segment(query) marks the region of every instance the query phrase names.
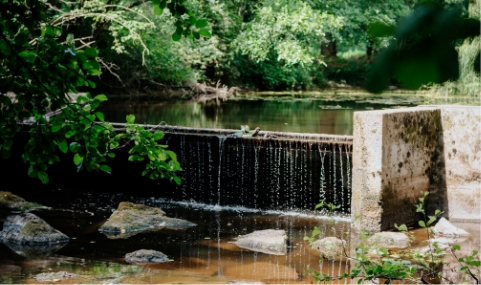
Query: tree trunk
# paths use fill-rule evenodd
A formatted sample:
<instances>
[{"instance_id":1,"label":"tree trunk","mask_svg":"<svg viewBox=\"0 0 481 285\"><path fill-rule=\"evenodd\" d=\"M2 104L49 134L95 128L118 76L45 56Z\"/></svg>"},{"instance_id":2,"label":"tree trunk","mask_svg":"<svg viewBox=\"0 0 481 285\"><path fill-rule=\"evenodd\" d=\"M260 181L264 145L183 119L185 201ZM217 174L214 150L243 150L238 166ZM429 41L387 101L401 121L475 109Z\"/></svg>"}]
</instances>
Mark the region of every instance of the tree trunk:
<instances>
[{"instance_id":1,"label":"tree trunk","mask_svg":"<svg viewBox=\"0 0 481 285\"><path fill-rule=\"evenodd\" d=\"M337 51L336 42L337 41L333 40L332 35L331 33L326 33L326 38L327 42L325 42L321 43L321 55L322 55L326 58L331 58L335 59L337 56Z\"/></svg>"}]
</instances>

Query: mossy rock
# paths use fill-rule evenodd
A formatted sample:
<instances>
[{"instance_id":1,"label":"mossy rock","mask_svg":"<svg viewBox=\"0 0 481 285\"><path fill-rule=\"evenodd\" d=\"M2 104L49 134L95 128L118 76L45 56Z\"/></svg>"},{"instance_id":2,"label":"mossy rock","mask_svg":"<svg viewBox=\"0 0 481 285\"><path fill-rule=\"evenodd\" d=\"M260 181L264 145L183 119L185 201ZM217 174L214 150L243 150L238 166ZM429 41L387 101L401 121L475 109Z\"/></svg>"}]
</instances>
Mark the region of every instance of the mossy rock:
<instances>
[{"instance_id":1,"label":"mossy rock","mask_svg":"<svg viewBox=\"0 0 481 285\"><path fill-rule=\"evenodd\" d=\"M127 253L125 257L125 261L129 263L163 263L169 261L168 256L163 253L158 251L152 250L141 249L134 252L128 253Z\"/></svg>"},{"instance_id":2,"label":"mossy rock","mask_svg":"<svg viewBox=\"0 0 481 285\"><path fill-rule=\"evenodd\" d=\"M53 272L41 273L36 275L35 278L38 282L57 282L63 280L69 279L77 276L77 274L71 273L64 271L60 271L58 272Z\"/></svg>"},{"instance_id":3,"label":"mossy rock","mask_svg":"<svg viewBox=\"0 0 481 285\"><path fill-rule=\"evenodd\" d=\"M0 240L16 244L27 245L36 245L55 244L67 242L69 241L69 237L52 227L41 218L31 213L22 213L24 214L8 216L3 226L3 231L0 232Z\"/></svg>"},{"instance_id":4,"label":"mossy rock","mask_svg":"<svg viewBox=\"0 0 481 285\"><path fill-rule=\"evenodd\" d=\"M34 210L45 209L50 209L50 208L37 203L27 201L21 197L6 191L0 191L0 209L9 211L14 212L29 212Z\"/></svg>"},{"instance_id":5,"label":"mossy rock","mask_svg":"<svg viewBox=\"0 0 481 285\"><path fill-rule=\"evenodd\" d=\"M106 223L100 227L99 231L109 234L124 234L128 237L130 233L145 231L149 230L165 228L174 229L184 229L189 227L196 226L196 224L184 220L166 217L164 212L160 208L151 207L141 204L136 204L129 202L121 202L117 210L114 211Z\"/></svg>"}]
</instances>

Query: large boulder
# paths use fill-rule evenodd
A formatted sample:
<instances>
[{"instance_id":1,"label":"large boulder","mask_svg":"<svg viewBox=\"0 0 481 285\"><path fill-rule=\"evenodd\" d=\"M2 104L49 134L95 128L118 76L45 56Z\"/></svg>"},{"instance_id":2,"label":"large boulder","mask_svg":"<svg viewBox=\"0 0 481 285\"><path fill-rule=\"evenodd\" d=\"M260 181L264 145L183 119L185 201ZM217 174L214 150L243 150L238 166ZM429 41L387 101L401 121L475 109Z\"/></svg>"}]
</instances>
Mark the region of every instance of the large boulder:
<instances>
[{"instance_id":1,"label":"large boulder","mask_svg":"<svg viewBox=\"0 0 481 285\"><path fill-rule=\"evenodd\" d=\"M136 204L129 202L121 202L117 210L114 211L106 223L105 223L100 227L99 231L108 234L124 234L128 237L130 233L134 233L149 230L166 228L173 229L183 229L195 226L197 225L185 220L166 217L164 212L158 208L148 206L141 204Z\"/></svg>"},{"instance_id":2,"label":"large boulder","mask_svg":"<svg viewBox=\"0 0 481 285\"><path fill-rule=\"evenodd\" d=\"M51 208L33 202L29 202L24 199L23 198L6 191L0 191L0 209L5 210L12 212L27 212L35 210L44 209L49 209Z\"/></svg>"},{"instance_id":3,"label":"large boulder","mask_svg":"<svg viewBox=\"0 0 481 285\"><path fill-rule=\"evenodd\" d=\"M315 241L311 244L311 248L318 252L320 256L330 259L335 259L340 260L344 255L344 250L349 251L346 249L346 241L335 237L327 237L322 239Z\"/></svg>"},{"instance_id":4,"label":"large boulder","mask_svg":"<svg viewBox=\"0 0 481 285\"><path fill-rule=\"evenodd\" d=\"M163 263L168 261L169 260L167 256L161 252L153 250L150 250L143 249L128 253L127 253L125 257L125 261L128 263Z\"/></svg>"},{"instance_id":5,"label":"large boulder","mask_svg":"<svg viewBox=\"0 0 481 285\"><path fill-rule=\"evenodd\" d=\"M11 243L21 245L29 245L33 246L38 245L49 245L69 242L69 237L52 227L41 218L31 213L24 213L19 215L14 215L8 216L3 226L3 231L0 232L0 240L6 243Z\"/></svg>"},{"instance_id":6,"label":"large boulder","mask_svg":"<svg viewBox=\"0 0 481 285\"><path fill-rule=\"evenodd\" d=\"M433 230L436 235L445 236L455 237L460 236L468 236L469 234L468 232L451 224L448 220L443 217L437 223Z\"/></svg>"},{"instance_id":7,"label":"large boulder","mask_svg":"<svg viewBox=\"0 0 481 285\"><path fill-rule=\"evenodd\" d=\"M286 234L284 230L276 230L269 229L263 230L255 231L249 234L241 236L233 243L242 248L274 255L285 255L287 252L287 243L286 245L287 238Z\"/></svg>"},{"instance_id":8,"label":"large boulder","mask_svg":"<svg viewBox=\"0 0 481 285\"><path fill-rule=\"evenodd\" d=\"M367 240L371 245L379 247L383 247L389 249L397 248L402 249L408 248L410 243L409 237L405 234L400 232L380 232L376 233Z\"/></svg>"}]
</instances>

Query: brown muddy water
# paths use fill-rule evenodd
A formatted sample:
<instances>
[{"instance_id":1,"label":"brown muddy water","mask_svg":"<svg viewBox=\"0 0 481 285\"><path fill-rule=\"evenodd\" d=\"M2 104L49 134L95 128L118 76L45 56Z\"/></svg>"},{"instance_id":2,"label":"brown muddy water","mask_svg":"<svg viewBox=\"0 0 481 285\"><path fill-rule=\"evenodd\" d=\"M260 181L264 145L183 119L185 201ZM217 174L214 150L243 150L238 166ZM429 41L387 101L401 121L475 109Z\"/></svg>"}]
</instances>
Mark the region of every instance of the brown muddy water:
<instances>
[{"instance_id":1,"label":"brown muddy water","mask_svg":"<svg viewBox=\"0 0 481 285\"><path fill-rule=\"evenodd\" d=\"M319 212L281 211L265 211L248 208L206 205L188 201L175 202L153 197L136 198L121 194L83 194L61 190L26 197L55 208L53 210L33 212L70 237L70 242L56 251L45 255L40 255L25 251L16 253L5 244L0 244L0 283L39 283L34 278L38 273L66 271L80 275L71 279L62 280L61 283L216 283L243 282L282 283L294 284L315 282L309 275L308 268L319 270L336 276L350 269L346 260L340 262L327 260L320 263L318 254L311 250L308 242L303 240L317 225L323 232L322 236L335 236L349 241L349 218L344 215L329 216ZM109 239L97 229L105 222L120 201L130 201L160 207L171 217L181 218L197 223L196 227L185 230L160 230L155 232L141 233L127 238ZM289 239L287 255L282 256L270 255L242 249L231 243L237 236L261 229L284 229ZM125 263L123 259L126 253L139 249L154 249L167 254L171 261L165 264L151 265L133 265ZM4 221L8 214L0 212L0 221ZM48 199L49 194L56 198ZM345 280L339 283L349 282Z\"/></svg>"}]
</instances>

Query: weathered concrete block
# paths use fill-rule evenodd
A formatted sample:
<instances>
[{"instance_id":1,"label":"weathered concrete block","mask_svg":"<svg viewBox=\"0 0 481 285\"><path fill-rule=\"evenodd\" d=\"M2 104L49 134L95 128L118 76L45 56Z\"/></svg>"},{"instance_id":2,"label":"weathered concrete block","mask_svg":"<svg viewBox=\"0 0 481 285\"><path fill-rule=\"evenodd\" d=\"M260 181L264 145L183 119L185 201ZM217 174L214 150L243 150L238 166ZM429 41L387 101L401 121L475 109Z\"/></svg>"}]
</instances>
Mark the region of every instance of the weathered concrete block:
<instances>
[{"instance_id":1,"label":"weathered concrete block","mask_svg":"<svg viewBox=\"0 0 481 285\"><path fill-rule=\"evenodd\" d=\"M445 216L449 217L450 221L460 221L481 222L481 107L477 106L436 106L440 109L441 115L441 129L439 133L437 152L433 164L433 173L429 190L431 194L428 206L430 212L439 209L445 211Z\"/></svg>"},{"instance_id":2,"label":"weathered concrete block","mask_svg":"<svg viewBox=\"0 0 481 285\"><path fill-rule=\"evenodd\" d=\"M444 211L451 221L463 221L480 222L481 204L481 106L421 106L414 108L365 112L356 112L354 116L353 167L352 207L351 212L353 222L352 227L355 232L366 229L372 232L379 232L393 228L394 223L414 224L421 218L416 214L414 206L424 191L430 191L427 201L428 215L438 209Z\"/></svg>"},{"instance_id":3,"label":"weathered concrete block","mask_svg":"<svg viewBox=\"0 0 481 285\"><path fill-rule=\"evenodd\" d=\"M353 173L353 182L352 205L351 210L354 230L359 231L363 229L375 232L391 229L395 223L414 224L418 219L413 206L424 191L428 191L431 168L431 161L436 149L439 124L440 111L434 108L426 107L395 110L389 110L366 112L356 112L354 118Z\"/></svg>"}]
</instances>

